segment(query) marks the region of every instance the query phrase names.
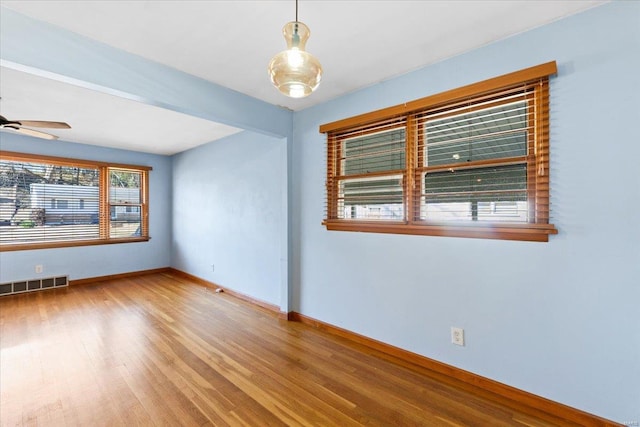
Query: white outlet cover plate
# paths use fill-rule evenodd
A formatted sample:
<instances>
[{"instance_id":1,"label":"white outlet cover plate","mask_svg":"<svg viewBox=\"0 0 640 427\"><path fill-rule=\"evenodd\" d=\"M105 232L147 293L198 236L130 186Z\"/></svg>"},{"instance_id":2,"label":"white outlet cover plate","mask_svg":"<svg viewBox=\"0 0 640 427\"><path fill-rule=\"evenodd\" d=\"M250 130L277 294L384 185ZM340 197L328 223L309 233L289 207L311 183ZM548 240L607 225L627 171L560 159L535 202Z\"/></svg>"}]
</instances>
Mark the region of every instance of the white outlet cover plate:
<instances>
[{"instance_id":1,"label":"white outlet cover plate","mask_svg":"<svg viewBox=\"0 0 640 427\"><path fill-rule=\"evenodd\" d=\"M464 330L461 328L455 327L451 327L451 341L452 343L457 345L464 346Z\"/></svg>"}]
</instances>

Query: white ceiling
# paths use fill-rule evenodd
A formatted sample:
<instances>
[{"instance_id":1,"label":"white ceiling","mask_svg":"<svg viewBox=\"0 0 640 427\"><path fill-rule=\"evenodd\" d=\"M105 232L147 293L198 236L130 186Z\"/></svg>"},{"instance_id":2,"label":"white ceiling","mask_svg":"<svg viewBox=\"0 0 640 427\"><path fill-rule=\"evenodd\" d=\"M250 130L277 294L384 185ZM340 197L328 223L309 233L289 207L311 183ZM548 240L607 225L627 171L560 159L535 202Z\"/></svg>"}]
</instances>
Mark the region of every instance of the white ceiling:
<instances>
[{"instance_id":1,"label":"white ceiling","mask_svg":"<svg viewBox=\"0 0 640 427\"><path fill-rule=\"evenodd\" d=\"M286 47L280 31L285 23L295 19L295 4L294 0L270 1L169 1L0 1L1 5L40 20L45 21L107 44L203 78L272 104L300 110L410 71L442 60L598 5L606 1L559 0L525 1L467 1L299 0L299 19L311 28L307 50L317 56L324 68L323 80L318 90L307 98L295 100L280 95L269 83L266 67L271 57ZM201 142L210 141L214 131L206 126L210 122L167 111L106 95L91 98L90 94L74 93L73 103L83 105L86 111L82 117L70 113L54 119L68 121L74 128L68 132L75 140L91 137L91 132L75 135L75 127L98 123L105 112L125 111L127 103L141 115L166 114L173 116L176 125L182 120L194 120L204 127ZM131 131L143 137L149 131L134 124L120 123L122 132L107 136L104 132L100 145L120 144L121 148L149 151L158 144L147 146L120 138ZM198 137L184 138L185 126L176 126L176 134L162 130L167 142L164 153L178 152L197 144ZM46 114L56 110L42 102L24 117L8 105L18 100L5 99L3 83L2 102L9 118L44 119ZM51 90L65 90L57 82ZM90 111L97 111L92 121L88 117ZM46 92L46 82L41 82L40 90ZM225 127L220 130L222 136L231 129ZM199 133L195 127L190 133Z\"/></svg>"},{"instance_id":2,"label":"white ceiling","mask_svg":"<svg viewBox=\"0 0 640 427\"><path fill-rule=\"evenodd\" d=\"M40 129L56 135L62 140L167 155L171 155L232 134L241 131L236 128L119 97L5 68L0 66L0 114L13 121L28 120L64 121L71 124L72 129Z\"/></svg>"}]
</instances>

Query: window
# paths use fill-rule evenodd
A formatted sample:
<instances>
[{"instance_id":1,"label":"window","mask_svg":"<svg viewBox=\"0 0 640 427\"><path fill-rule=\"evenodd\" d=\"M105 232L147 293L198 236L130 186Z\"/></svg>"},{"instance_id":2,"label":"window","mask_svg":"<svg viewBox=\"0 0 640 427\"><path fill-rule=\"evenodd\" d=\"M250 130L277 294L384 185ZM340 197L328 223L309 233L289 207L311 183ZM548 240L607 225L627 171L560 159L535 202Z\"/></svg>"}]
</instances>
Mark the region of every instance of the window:
<instances>
[{"instance_id":1,"label":"window","mask_svg":"<svg viewBox=\"0 0 640 427\"><path fill-rule=\"evenodd\" d=\"M109 231L111 238L124 238L131 235L139 235L142 224L142 207L143 207L141 194L143 173L141 171L118 169L110 169L109 179L110 183L109 189L110 223Z\"/></svg>"},{"instance_id":2,"label":"window","mask_svg":"<svg viewBox=\"0 0 640 427\"><path fill-rule=\"evenodd\" d=\"M115 165L98 162L31 155L0 151L0 194L16 195L3 208L2 222L0 220L0 250L4 251L142 241L148 240L148 174L151 168L142 166Z\"/></svg>"},{"instance_id":3,"label":"window","mask_svg":"<svg viewBox=\"0 0 640 427\"><path fill-rule=\"evenodd\" d=\"M548 235L558 232L549 222L549 101L548 77L556 72L556 62L551 62L397 106L322 125L319 131L327 134L327 194L325 224L329 230L357 231L538 241L548 241Z\"/></svg>"},{"instance_id":4,"label":"window","mask_svg":"<svg viewBox=\"0 0 640 427\"><path fill-rule=\"evenodd\" d=\"M56 200L56 209L63 210L67 210L68 208L68 200L61 199L57 199L59 200Z\"/></svg>"}]
</instances>

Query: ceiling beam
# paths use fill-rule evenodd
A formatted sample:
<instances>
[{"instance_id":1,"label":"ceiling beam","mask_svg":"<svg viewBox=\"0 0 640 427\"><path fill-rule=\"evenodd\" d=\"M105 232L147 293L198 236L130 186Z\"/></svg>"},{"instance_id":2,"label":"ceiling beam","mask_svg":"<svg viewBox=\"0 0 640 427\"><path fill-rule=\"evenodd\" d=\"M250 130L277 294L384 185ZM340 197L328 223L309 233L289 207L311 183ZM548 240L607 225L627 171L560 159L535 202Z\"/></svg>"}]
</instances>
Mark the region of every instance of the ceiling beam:
<instances>
[{"instance_id":1,"label":"ceiling beam","mask_svg":"<svg viewBox=\"0 0 640 427\"><path fill-rule=\"evenodd\" d=\"M290 135L292 127L292 112L214 83L93 40L45 22L36 20L6 8L2 6L0 16L0 64L5 67L34 74L159 107L272 136L283 137Z\"/></svg>"}]
</instances>

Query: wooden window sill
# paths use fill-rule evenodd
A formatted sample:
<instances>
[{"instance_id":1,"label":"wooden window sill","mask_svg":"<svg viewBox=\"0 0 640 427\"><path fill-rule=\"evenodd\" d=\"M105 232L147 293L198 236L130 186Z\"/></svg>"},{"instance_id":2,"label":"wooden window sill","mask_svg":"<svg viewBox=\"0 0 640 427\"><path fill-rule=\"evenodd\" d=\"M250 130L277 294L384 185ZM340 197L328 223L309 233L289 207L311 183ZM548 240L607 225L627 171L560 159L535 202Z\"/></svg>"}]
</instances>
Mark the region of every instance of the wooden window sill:
<instances>
[{"instance_id":1,"label":"wooden window sill","mask_svg":"<svg viewBox=\"0 0 640 427\"><path fill-rule=\"evenodd\" d=\"M150 237L136 237L134 238L106 239L78 240L79 241L52 242L27 243L21 244L4 244L0 245L0 252L4 252L26 250L46 249L57 248L101 245L126 243L145 242L150 240Z\"/></svg>"},{"instance_id":2,"label":"wooden window sill","mask_svg":"<svg viewBox=\"0 0 640 427\"><path fill-rule=\"evenodd\" d=\"M484 224L472 223L465 224L459 223L437 223L425 222L408 224L403 222L340 220L326 220L322 223L328 228L326 230L399 234L472 238L526 241L547 242L549 234L558 234L557 229L551 224L525 224L521 223L513 224L496 224L488 223Z\"/></svg>"}]
</instances>

